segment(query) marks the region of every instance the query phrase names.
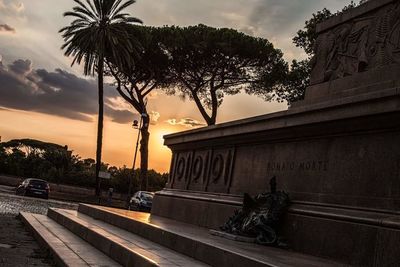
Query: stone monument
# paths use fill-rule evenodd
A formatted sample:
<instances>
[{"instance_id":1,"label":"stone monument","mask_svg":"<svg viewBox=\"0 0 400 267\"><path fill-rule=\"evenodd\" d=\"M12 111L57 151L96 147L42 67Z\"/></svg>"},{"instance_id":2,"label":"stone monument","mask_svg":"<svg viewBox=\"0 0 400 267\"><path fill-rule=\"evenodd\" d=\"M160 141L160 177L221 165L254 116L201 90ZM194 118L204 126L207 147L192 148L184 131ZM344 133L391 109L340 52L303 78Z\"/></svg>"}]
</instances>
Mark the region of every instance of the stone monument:
<instances>
[{"instance_id":1,"label":"stone monument","mask_svg":"<svg viewBox=\"0 0 400 267\"><path fill-rule=\"evenodd\" d=\"M396 266L400 261L400 129L400 0L372 0L360 6L333 17L317 26L318 38L315 49L311 85L307 88L305 100L294 104L290 110L165 136L165 143L173 152L169 179L165 189L157 193L154 200L152 214L217 230L241 205L243 193L247 193L254 196L269 189L269 177L276 176L281 189L288 192L293 203L282 226L291 248L304 253L336 260L346 264L365 266Z\"/></svg>"}]
</instances>

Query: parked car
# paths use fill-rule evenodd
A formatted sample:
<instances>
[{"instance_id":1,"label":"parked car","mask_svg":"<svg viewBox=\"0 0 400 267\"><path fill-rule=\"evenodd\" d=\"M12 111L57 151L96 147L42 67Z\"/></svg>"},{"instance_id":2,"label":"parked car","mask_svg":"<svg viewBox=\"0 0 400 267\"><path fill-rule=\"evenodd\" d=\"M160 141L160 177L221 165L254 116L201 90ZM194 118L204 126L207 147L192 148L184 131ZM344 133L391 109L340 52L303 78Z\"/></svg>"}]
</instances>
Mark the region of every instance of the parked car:
<instances>
[{"instance_id":1,"label":"parked car","mask_svg":"<svg viewBox=\"0 0 400 267\"><path fill-rule=\"evenodd\" d=\"M37 197L48 199L50 190L50 187L48 182L44 180L32 178L31 178L24 180L16 189L16 194L19 195Z\"/></svg>"},{"instance_id":2,"label":"parked car","mask_svg":"<svg viewBox=\"0 0 400 267\"><path fill-rule=\"evenodd\" d=\"M129 207L130 210L145 211L150 211L152 206L153 196L154 198L154 194L153 192L141 191L137 191L130 200Z\"/></svg>"}]
</instances>

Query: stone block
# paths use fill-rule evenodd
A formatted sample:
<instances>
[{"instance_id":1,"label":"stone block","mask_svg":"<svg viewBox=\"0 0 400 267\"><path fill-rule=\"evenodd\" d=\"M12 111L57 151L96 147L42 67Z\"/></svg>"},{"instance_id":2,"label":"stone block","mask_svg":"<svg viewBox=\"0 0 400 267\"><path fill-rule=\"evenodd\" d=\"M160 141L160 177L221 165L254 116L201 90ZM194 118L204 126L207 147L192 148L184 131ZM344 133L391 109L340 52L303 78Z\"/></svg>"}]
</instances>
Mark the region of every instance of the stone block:
<instances>
[{"instance_id":1,"label":"stone block","mask_svg":"<svg viewBox=\"0 0 400 267\"><path fill-rule=\"evenodd\" d=\"M379 266L399 266L400 262L400 246L397 244L400 244L400 230L395 231L387 229L379 229L377 237L377 247L375 253L374 266L378 267Z\"/></svg>"},{"instance_id":2,"label":"stone block","mask_svg":"<svg viewBox=\"0 0 400 267\"><path fill-rule=\"evenodd\" d=\"M96 248L98 249L107 255L109 255L110 254L112 242L109 240L108 240L98 233L93 231L88 231L86 239L87 242L91 244L96 244Z\"/></svg>"},{"instance_id":3,"label":"stone block","mask_svg":"<svg viewBox=\"0 0 400 267\"><path fill-rule=\"evenodd\" d=\"M163 192L159 192L156 196L152 210L152 214L188 223L214 229L219 229L228 218L233 215L234 211L240 207L240 202L232 203L219 203L202 199L200 201L198 197L188 198L181 198L177 196L174 197L163 195ZM179 192L175 193L179 195Z\"/></svg>"}]
</instances>

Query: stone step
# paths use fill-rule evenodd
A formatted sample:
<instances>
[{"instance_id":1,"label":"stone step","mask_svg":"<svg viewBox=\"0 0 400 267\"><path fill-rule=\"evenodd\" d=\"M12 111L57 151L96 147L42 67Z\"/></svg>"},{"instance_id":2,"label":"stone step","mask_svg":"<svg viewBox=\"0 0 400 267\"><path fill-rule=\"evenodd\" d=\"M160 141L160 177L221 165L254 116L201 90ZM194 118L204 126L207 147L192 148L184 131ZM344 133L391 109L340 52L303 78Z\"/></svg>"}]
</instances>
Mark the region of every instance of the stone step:
<instances>
[{"instance_id":1,"label":"stone step","mask_svg":"<svg viewBox=\"0 0 400 267\"><path fill-rule=\"evenodd\" d=\"M281 249L233 241L217 236L211 235L208 229L199 227L165 218L144 213L117 209L84 204L80 204L78 211L95 219L111 224L178 252L213 266L225 267L244 266L305 266L309 267L338 266L344 266L343 264L320 258Z\"/></svg>"},{"instance_id":2,"label":"stone step","mask_svg":"<svg viewBox=\"0 0 400 267\"><path fill-rule=\"evenodd\" d=\"M45 215L41 215L21 212L20 217L28 228L32 231L35 237L43 247L47 249L53 257L58 267L59 266L71 266L75 267L100 266L108 266L112 267L121 265L111 259L103 253L95 248L54 221Z\"/></svg>"},{"instance_id":3,"label":"stone step","mask_svg":"<svg viewBox=\"0 0 400 267\"><path fill-rule=\"evenodd\" d=\"M188 266L199 267L208 265L181 254L173 250L164 247L128 231L91 217L76 211L60 209L49 209L48 216L98 249L116 261L124 266Z\"/></svg>"}]
</instances>

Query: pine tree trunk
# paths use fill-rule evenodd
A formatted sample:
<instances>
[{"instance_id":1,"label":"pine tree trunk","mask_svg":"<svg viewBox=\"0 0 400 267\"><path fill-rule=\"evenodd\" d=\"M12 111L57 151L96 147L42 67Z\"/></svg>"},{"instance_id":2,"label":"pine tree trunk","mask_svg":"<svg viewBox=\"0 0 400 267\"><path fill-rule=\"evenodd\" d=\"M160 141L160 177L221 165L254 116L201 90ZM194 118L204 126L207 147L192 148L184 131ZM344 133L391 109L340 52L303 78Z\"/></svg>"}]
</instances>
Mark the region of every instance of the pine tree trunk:
<instances>
[{"instance_id":1,"label":"pine tree trunk","mask_svg":"<svg viewBox=\"0 0 400 267\"><path fill-rule=\"evenodd\" d=\"M99 174L101 166L102 148L103 126L104 107L103 100L103 75L104 63L103 58L99 58L98 71L98 103L99 107L98 118L97 140L96 159L96 190L95 192L96 196L100 196L100 190L101 192Z\"/></svg>"}]
</instances>

